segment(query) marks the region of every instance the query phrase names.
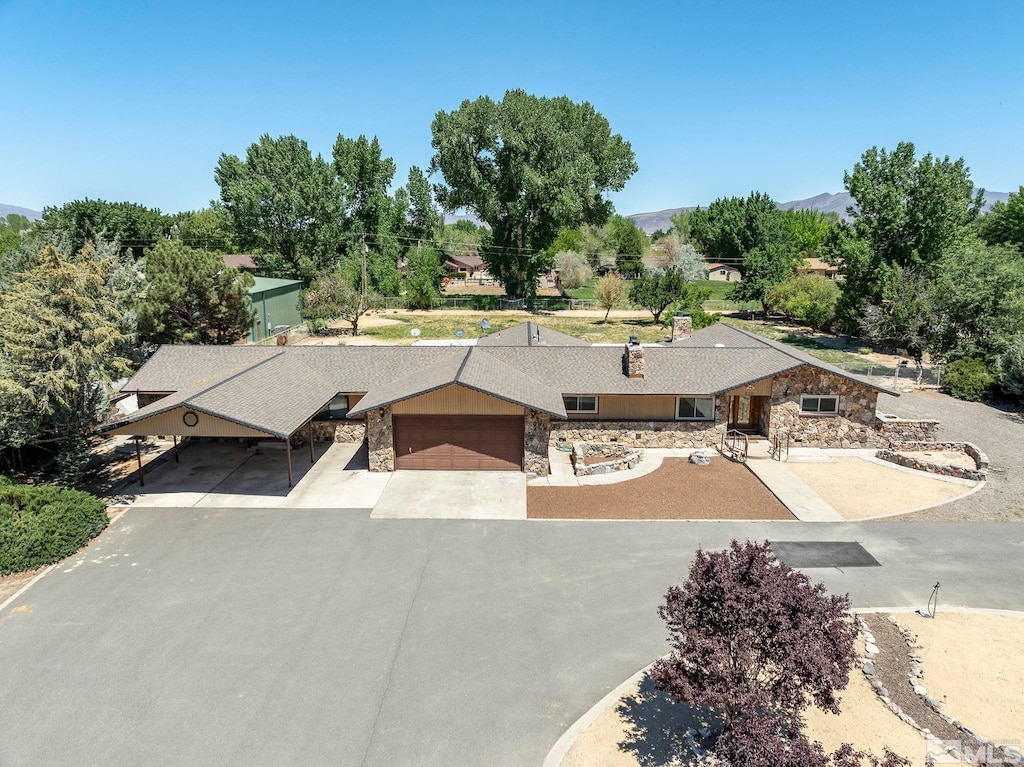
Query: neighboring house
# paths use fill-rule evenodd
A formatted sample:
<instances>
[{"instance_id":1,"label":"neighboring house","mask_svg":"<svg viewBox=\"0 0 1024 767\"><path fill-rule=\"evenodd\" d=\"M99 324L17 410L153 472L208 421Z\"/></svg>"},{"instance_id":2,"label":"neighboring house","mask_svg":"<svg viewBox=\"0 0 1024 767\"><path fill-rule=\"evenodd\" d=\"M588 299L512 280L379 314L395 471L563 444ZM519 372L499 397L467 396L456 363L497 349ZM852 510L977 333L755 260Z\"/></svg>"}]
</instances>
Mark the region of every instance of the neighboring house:
<instances>
[{"instance_id":1,"label":"neighboring house","mask_svg":"<svg viewBox=\"0 0 1024 767\"><path fill-rule=\"evenodd\" d=\"M481 257L472 255L467 255L463 256L451 256L447 258L445 265L448 270L462 275L467 279L489 279L490 277L485 263Z\"/></svg>"},{"instance_id":2,"label":"neighboring house","mask_svg":"<svg viewBox=\"0 0 1024 767\"><path fill-rule=\"evenodd\" d=\"M718 263L714 263L705 265L708 280L718 281L735 282L741 281L742 275L740 271L733 267Z\"/></svg>"},{"instance_id":3,"label":"neighboring house","mask_svg":"<svg viewBox=\"0 0 1024 767\"><path fill-rule=\"evenodd\" d=\"M843 276L840 272L839 267L827 263L818 258L804 258L804 266L800 272L804 274L820 276L830 280L842 280Z\"/></svg>"},{"instance_id":4,"label":"neighboring house","mask_svg":"<svg viewBox=\"0 0 1024 767\"><path fill-rule=\"evenodd\" d=\"M256 311L255 319L250 330L249 340L254 343L298 325L302 324L303 320L298 307L302 285L301 281L259 277L254 277L255 283L249 291L250 300Z\"/></svg>"},{"instance_id":5,"label":"neighboring house","mask_svg":"<svg viewBox=\"0 0 1024 767\"><path fill-rule=\"evenodd\" d=\"M883 422L875 415L877 394L887 390L789 347L721 323L692 333L688 316L673 321L672 342L645 347L632 340L623 347L590 345L531 323L484 337L476 347L341 346L252 347L163 346L121 390L138 395L140 409L106 430L116 434L193 436L284 440L289 450L293 440L368 441L370 471L405 469L508 470L547 474L549 447L567 441L620 441L640 447L715 447L728 429L766 436L787 435L793 444L824 447L867 447L883 441Z\"/></svg>"},{"instance_id":6,"label":"neighboring house","mask_svg":"<svg viewBox=\"0 0 1024 767\"><path fill-rule=\"evenodd\" d=\"M225 266L253 273L256 271L256 265L251 254L225 254L222 256Z\"/></svg>"}]
</instances>

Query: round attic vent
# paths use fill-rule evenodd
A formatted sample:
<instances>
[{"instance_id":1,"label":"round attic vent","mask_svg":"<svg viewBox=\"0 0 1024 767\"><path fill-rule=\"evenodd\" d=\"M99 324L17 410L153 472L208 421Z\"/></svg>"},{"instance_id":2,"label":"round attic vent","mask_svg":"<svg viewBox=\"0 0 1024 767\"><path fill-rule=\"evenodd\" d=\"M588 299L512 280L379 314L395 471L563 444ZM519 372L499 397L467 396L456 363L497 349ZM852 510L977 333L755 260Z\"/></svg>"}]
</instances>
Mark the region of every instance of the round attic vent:
<instances>
[{"instance_id":1,"label":"round attic vent","mask_svg":"<svg viewBox=\"0 0 1024 767\"><path fill-rule=\"evenodd\" d=\"M189 427L195 427L198 423L199 418L197 413L193 411L188 411L183 414L182 419L184 424Z\"/></svg>"}]
</instances>

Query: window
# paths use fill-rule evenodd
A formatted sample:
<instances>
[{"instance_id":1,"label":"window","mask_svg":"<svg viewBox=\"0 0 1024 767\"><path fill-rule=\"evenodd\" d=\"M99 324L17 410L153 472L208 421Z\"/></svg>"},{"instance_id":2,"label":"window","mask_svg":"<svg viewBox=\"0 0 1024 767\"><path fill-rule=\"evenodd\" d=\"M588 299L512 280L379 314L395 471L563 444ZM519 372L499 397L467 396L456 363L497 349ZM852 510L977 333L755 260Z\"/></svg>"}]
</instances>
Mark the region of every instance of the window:
<instances>
[{"instance_id":1,"label":"window","mask_svg":"<svg viewBox=\"0 0 1024 767\"><path fill-rule=\"evenodd\" d=\"M313 420L318 421L340 420L345 418L349 410L348 395L340 394L334 397L327 406L315 416Z\"/></svg>"},{"instance_id":2,"label":"window","mask_svg":"<svg viewBox=\"0 0 1024 767\"><path fill-rule=\"evenodd\" d=\"M571 395L573 396L563 396L563 401L565 409L567 413L596 413L598 410L598 398L594 396Z\"/></svg>"},{"instance_id":3,"label":"window","mask_svg":"<svg viewBox=\"0 0 1024 767\"><path fill-rule=\"evenodd\" d=\"M834 415L838 413L838 396L815 396L801 395L801 412L807 414Z\"/></svg>"},{"instance_id":4,"label":"window","mask_svg":"<svg viewBox=\"0 0 1024 767\"><path fill-rule=\"evenodd\" d=\"M719 271L719 274L723 276L727 273L725 269L723 269Z\"/></svg>"},{"instance_id":5,"label":"window","mask_svg":"<svg viewBox=\"0 0 1024 767\"><path fill-rule=\"evenodd\" d=\"M714 420L714 397L679 397L677 400L677 409L676 416L677 420Z\"/></svg>"}]
</instances>

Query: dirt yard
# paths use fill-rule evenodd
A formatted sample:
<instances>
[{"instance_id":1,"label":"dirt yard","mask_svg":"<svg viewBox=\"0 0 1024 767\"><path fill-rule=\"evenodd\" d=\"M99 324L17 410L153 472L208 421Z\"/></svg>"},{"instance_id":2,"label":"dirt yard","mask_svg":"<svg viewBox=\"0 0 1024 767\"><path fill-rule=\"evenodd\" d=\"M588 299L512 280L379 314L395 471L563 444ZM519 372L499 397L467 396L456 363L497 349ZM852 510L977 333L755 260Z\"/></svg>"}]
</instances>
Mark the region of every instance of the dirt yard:
<instances>
[{"instance_id":1,"label":"dirt yard","mask_svg":"<svg viewBox=\"0 0 1024 767\"><path fill-rule=\"evenodd\" d=\"M655 471L639 478L615 484L577 487L529 487L527 491L528 518L543 519L730 519L757 520L776 519L793 520L793 516L758 479L743 466L723 459L712 459L710 466L696 466L681 458L669 458Z\"/></svg>"},{"instance_id":2,"label":"dirt yard","mask_svg":"<svg viewBox=\"0 0 1024 767\"><path fill-rule=\"evenodd\" d=\"M846 519L853 520L898 513L953 500L969 492L973 487L938 479L922 472L902 471L894 466L888 467L857 457L838 457L835 463L808 463L788 462L784 465L819 494Z\"/></svg>"},{"instance_id":3,"label":"dirt yard","mask_svg":"<svg viewBox=\"0 0 1024 767\"><path fill-rule=\"evenodd\" d=\"M1024 617L943 611L940 606L937 619L927 619L908 612L896 615L901 625L917 633L929 695L945 702L944 710L979 734L995 741L1024 741L1024 686L1021 681L1024 664ZM654 767L687 764L674 759L688 726L700 726L691 709L658 692L646 678L603 712L579 735L561 763L561 767ZM805 712L805 734L831 752L845 742L882 756L886 747L910 760L914 767L924 767L928 748L921 732L900 720L880 701L864 675L856 668L840 698L841 715L833 715L812 707ZM888 625L884 616L872 615L873 622ZM860 637L857 650L863 655L864 645Z\"/></svg>"}]
</instances>

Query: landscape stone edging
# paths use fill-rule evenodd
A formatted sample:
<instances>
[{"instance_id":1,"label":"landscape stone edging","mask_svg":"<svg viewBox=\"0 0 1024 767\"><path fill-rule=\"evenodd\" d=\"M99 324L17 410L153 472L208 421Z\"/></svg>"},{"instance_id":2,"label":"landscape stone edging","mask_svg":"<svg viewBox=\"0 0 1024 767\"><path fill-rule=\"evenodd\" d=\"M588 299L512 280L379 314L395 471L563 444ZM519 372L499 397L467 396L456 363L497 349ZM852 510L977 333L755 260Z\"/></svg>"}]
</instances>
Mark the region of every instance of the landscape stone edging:
<instances>
[{"instance_id":1,"label":"landscape stone edging","mask_svg":"<svg viewBox=\"0 0 1024 767\"><path fill-rule=\"evenodd\" d=\"M574 473L577 477L584 476L606 474L610 472L634 469L643 458L643 451L620 442L602 443L597 443L585 441L575 441L573 445L573 450L571 457ZM597 456L612 458L610 460L588 465L585 458Z\"/></svg>"},{"instance_id":2,"label":"landscape stone edging","mask_svg":"<svg viewBox=\"0 0 1024 767\"><path fill-rule=\"evenodd\" d=\"M928 696L927 689L919 682L924 673L921 655L915 651L921 649L913 632L900 625L895 615L890 614L886 617L894 625L908 647L911 664L908 682L914 691L922 700L925 706L931 709L944 721L962 732L967 736L987 745L990 742L954 718L941 711L942 702ZM861 668L878 697L896 716L922 733L927 738L932 734L930 729L921 726L888 698L888 691L881 682L874 677L874 660L864 656L861 660ZM875 656L880 651L875 643L873 635L865 620L858 614L857 621L865 642L865 656ZM945 745L945 741L936 739L941 748L950 756L961 762L965 757L954 747Z\"/></svg>"},{"instance_id":3,"label":"landscape stone edging","mask_svg":"<svg viewBox=\"0 0 1024 767\"><path fill-rule=\"evenodd\" d=\"M874 457L909 468L935 474L983 482L987 477L989 462L988 456L972 443L963 442L894 441L890 443L890 447L877 450ZM913 452L927 450L955 450L965 453L975 462L975 470L954 466L947 466L912 456L902 455L901 450Z\"/></svg>"}]
</instances>

